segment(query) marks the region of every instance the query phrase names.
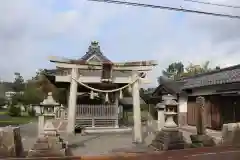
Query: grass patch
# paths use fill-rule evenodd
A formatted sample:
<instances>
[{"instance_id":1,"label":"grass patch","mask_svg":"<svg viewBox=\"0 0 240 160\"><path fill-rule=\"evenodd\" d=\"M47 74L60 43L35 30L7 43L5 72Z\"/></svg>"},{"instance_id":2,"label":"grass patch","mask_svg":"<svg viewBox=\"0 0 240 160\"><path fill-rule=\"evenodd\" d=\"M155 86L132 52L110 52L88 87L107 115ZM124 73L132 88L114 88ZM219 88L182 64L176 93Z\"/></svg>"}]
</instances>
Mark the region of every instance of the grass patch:
<instances>
[{"instance_id":1,"label":"grass patch","mask_svg":"<svg viewBox=\"0 0 240 160\"><path fill-rule=\"evenodd\" d=\"M8 119L6 119L0 120L0 125L5 125L3 124L8 125L15 125L24 124L28 123L37 119L36 117L23 116L21 117L11 117Z\"/></svg>"},{"instance_id":2,"label":"grass patch","mask_svg":"<svg viewBox=\"0 0 240 160\"><path fill-rule=\"evenodd\" d=\"M0 111L0 115L7 115L9 113L6 111Z\"/></svg>"},{"instance_id":3,"label":"grass patch","mask_svg":"<svg viewBox=\"0 0 240 160\"><path fill-rule=\"evenodd\" d=\"M7 119L0 120L0 126L15 125L20 125L29 123L29 122L37 120L37 117L21 116L23 117L10 117Z\"/></svg>"},{"instance_id":4,"label":"grass patch","mask_svg":"<svg viewBox=\"0 0 240 160\"><path fill-rule=\"evenodd\" d=\"M18 117L14 117L8 116L10 117L5 117L2 119L0 119L0 126L15 125L27 124L28 123L32 121L36 121L37 119L37 117L33 117L29 116L26 114L21 114L23 115ZM1 110L0 115L8 115L8 112L6 111L2 111Z\"/></svg>"}]
</instances>

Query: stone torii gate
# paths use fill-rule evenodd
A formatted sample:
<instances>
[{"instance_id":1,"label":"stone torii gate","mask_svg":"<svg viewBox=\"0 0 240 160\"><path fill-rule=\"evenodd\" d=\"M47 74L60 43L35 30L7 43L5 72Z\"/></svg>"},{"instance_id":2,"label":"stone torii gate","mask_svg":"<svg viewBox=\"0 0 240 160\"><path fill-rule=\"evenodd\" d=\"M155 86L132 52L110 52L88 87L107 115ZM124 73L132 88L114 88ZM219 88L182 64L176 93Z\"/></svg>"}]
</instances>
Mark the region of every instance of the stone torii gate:
<instances>
[{"instance_id":1,"label":"stone torii gate","mask_svg":"<svg viewBox=\"0 0 240 160\"><path fill-rule=\"evenodd\" d=\"M157 61L148 61L126 62L117 63L107 62L92 61L80 60L73 60L54 57L50 57L50 61L56 64L57 69L58 68L66 69L71 72L68 78L70 83L69 97L68 102L68 118L67 133L73 133L75 129L77 99L78 85L81 85L91 90L98 92L106 93L106 98L108 93L119 92L123 89L127 87L131 87L132 89L133 104L134 134L134 139L133 141L137 143L142 141L141 118L140 101L139 88L141 83L149 83L149 81L146 77L146 72L151 71L153 67L157 65ZM128 72L132 75L126 79L128 79L127 85L118 89L110 90L105 90L95 89L88 86L86 81L86 77L83 77L80 73L80 71L87 70L100 70L104 71L106 69L108 73L110 78L109 78L107 83L114 83L114 78L112 78L112 72L115 71ZM106 78L102 78L98 83L102 83L106 81Z\"/></svg>"}]
</instances>

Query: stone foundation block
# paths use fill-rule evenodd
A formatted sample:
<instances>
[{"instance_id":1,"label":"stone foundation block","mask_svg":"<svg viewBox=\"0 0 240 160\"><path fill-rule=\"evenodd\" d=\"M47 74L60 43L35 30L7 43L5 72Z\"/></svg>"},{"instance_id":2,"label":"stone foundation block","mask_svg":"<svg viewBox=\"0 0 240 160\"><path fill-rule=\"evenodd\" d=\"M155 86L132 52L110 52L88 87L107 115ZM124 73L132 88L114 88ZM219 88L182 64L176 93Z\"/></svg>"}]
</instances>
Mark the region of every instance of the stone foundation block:
<instances>
[{"instance_id":1,"label":"stone foundation block","mask_svg":"<svg viewBox=\"0 0 240 160\"><path fill-rule=\"evenodd\" d=\"M0 128L0 157L19 157L23 155L23 147L20 132L20 128L18 127L2 127L4 128Z\"/></svg>"},{"instance_id":2,"label":"stone foundation block","mask_svg":"<svg viewBox=\"0 0 240 160\"><path fill-rule=\"evenodd\" d=\"M66 150L64 149L60 149L62 150L30 150L28 153L28 157L62 157L66 156Z\"/></svg>"},{"instance_id":3,"label":"stone foundation block","mask_svg":"<svg viewBox=\"0 0 240 160\"><path fill-rule=\"evenodd\" d=\"M194 148L194 144L195 145L199 146L198 145L206 147L212 147L216 145L212 137L211 137L207 135L190 135L190 137Z\"/></svg>"},{"instance_id":4,"label":"stone foundation block","mask_svg":"<svg viewBox=\"0 0 240 160\"><path fill-rule=\"evenodd\" d=\"M185 142L184 142L182 133L178 131L163 131L165 130L158 132L154 140L153 140L151 145L156 148L160 150L171 150L180 149L184 149L185 145Z\"/></svg>"},{"instance_id":5,"label":"stone foundation block","mask_svg":"<svg viewBox=\"0 0 240 160\"><path fill-rule=\"evenodd\" d=\"M240 123L230 123L228 124L224 124L222 130L222 144L225 145L240 145Z\"/></svg>"},{"instance_id":6,"label":"stone foundation block","mask_svg":"<svg viewBox=\"0 0 240 160\"><path fill-rule=\"evenodd\" d=\"M67 156L68 152L69 154L70 152L67 146L67 142L66 144L60 136L58 136L58 133L53 132L50 134L45 134L38 138L32 149L29 151L28 156L29 157L60 157ZM55 134L52 134L53 133Z\"/></svg>"}]
</instances>

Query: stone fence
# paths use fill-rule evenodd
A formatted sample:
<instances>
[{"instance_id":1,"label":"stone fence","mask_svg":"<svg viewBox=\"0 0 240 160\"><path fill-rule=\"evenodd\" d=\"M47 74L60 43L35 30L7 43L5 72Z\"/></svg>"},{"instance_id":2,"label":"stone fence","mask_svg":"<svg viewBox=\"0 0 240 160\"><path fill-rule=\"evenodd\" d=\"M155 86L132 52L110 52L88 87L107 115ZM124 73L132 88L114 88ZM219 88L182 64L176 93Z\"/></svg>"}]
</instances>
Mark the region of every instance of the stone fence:
<instances>
[{"instance_id":1,"label":"stone fence","mask_svg":"<svg viewBox=\"0 0 240 160\"><path fill-rule=\"evenodd\" d=\"M23 148L22 141L20 133L20 128L18 127L14 127L6 126L8 127L4 127L0 128L0 158L3 157L19 157L23 156Z\"/></svg>"},{"instance_id":2,"label":"stone fence","mask_svg":"<svg viewBox=\"0 0 240 160\"><path fill-rule=\"evenodd\" d=\"M234 147L227 146L223 147L210 147L202 148L188 149L169 151L158 152L144 153L119 153L115 155L109 156L111 155L95 156L83 156L73 157L75 156L69 157L47 157L27 158L4 158L7 160L160 160L158 159L165 160L169 160L167 159L176 160L206 160L213 159L224 160L228 159L233 160L239 160L240 158L240 148L238 147Z\"/></svg>"}]
</instances>

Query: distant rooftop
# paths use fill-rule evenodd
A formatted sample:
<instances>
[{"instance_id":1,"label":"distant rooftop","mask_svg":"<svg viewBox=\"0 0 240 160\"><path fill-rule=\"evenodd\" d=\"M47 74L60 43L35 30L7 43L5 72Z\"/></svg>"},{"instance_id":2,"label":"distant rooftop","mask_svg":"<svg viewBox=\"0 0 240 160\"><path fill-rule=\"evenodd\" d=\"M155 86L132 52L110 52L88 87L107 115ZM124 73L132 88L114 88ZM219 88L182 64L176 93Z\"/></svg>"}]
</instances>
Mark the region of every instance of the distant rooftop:
<instances>
[{"instance_id":1,"label":"distant rooftop","mask_svg":"<svg viewBox=\"0 0 240 160\"><path fill-rule=\"evenodd\" d=\"M185 78L179 81L185 82L183 86L183 89L189 89L199 87L214 85L219 84L223 84L240 82L240 64L238 65L237 65L221 69L218 69L210 72L204 73L189 77Z\"/></svg>"}]
</instances>

